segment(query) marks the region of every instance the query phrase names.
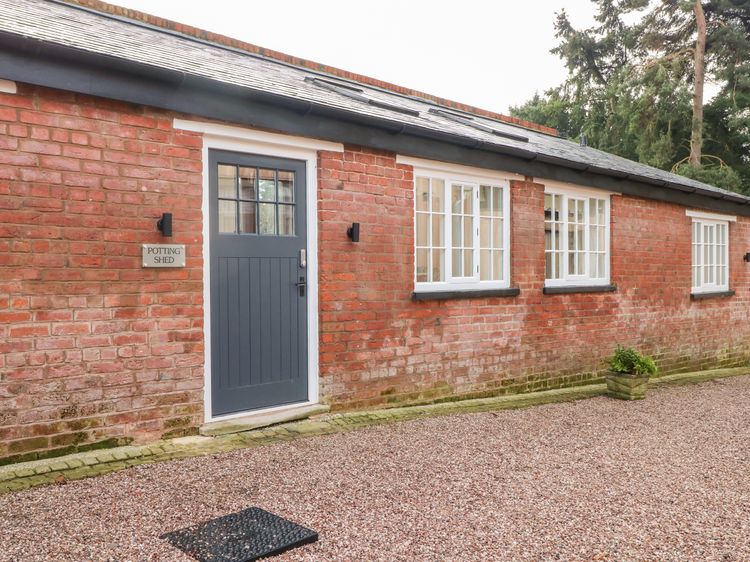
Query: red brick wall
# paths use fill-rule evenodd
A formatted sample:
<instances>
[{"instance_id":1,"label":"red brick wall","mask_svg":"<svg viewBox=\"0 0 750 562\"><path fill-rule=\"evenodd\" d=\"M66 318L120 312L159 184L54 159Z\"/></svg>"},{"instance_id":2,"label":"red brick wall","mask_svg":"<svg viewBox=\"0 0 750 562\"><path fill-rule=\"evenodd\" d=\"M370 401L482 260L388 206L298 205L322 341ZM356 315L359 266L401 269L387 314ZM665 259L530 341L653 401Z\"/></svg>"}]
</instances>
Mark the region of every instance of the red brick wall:
<instances>
[{"instance_id":1,"label":"red brick wall","mask_svg":"<svg viewBox=\"0 0 750 562\"><path fill-rule=\"evenodd\" d=\"M19 85L18 95L0 94L0 458L15 458L43 448L71 450L95 443L154 438L198 425L202 419L203 343L200 137L171 130L171 116L158 111L61 92ZM158 216L167 210L174 213L175 235L170 242L187 244L187 268L169 270L141 269L141 243L164 241L154 226Z\"/></svg>"},{"instance_id":2,"label":"red brick wall","mask_svg":"<svg viewBox=\"0 0 750 562\"><path fill-rule=\"evenodd\" d=\"M21 85L18 95L0 94L0 463L99 445L192 432L202 422L203 360L201 135L173 131L171 113L57 91ZM598 376L616 341L637 346L656 355L664 372L746 362L748 356L749 268L742 260L750 234L750 220L743 218L730 225L733 298L690 302L690 222L683 207L615 195L612 207L612 267L616 293L544 296L543 186L529 181L512 181L512 279L521 290L520 297L413 302L413 174L410 166L396 164L394 154L347 146L343 153L319 153L320 387L322 399L340 409L418 400L458 394L481 395L582 383ZM165 211L174 212L175 236L170 242L187 244L187 268L164 270L140 268L141 243L162 241L154 222ZM361 241L355 245L346 238L346 227L355 220L362 224Z\"/></svg>"},{"instance_id":3,"label":"red brick wall","mask_svg":"<svg viewBox=\"0 0 750 562\"><path fill-rule=\"evenodd\" d=\"M581 383L599 377L616 343L635 345L656 357L663 373L745 363L750 357L750 326L746 320L750 311L750 267L741 259L750 238L750 220L741 217L730 225L731 275L735 297L691 302L691 221L682 206L622 196L612 198L612 281L618 286L615 293L543 295L544 273L543 185L529 182L512 181L512 285L522 289L519 297L413 302L413 174L410 166L396 164L394 155L348 147L343 154L322 153L320 160L321 392L337 408L359 407L457 394L484 395ZM361 222L361 241L356 245L346 240L346 224L353 221Z\"/></svg>"}]
</instances>

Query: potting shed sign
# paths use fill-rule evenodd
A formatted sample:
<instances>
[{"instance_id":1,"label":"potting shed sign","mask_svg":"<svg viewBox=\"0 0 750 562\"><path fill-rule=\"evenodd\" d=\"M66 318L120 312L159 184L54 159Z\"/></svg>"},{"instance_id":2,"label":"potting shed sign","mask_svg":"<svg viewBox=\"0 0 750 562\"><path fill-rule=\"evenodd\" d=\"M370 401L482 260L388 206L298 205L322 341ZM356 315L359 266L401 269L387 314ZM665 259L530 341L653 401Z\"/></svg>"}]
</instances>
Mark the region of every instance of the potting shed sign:
<instances>
[{"instance_id":1,"label":"potting shed sign","mask_svg":"<svg viewBox=\"0 0 750 562\"><path fill-rule=\"evenodd\" d=\"M185 267L185 245L171 244L142 244L142 263L144 268L175 267Z\"/></svg>"}]
</instances>

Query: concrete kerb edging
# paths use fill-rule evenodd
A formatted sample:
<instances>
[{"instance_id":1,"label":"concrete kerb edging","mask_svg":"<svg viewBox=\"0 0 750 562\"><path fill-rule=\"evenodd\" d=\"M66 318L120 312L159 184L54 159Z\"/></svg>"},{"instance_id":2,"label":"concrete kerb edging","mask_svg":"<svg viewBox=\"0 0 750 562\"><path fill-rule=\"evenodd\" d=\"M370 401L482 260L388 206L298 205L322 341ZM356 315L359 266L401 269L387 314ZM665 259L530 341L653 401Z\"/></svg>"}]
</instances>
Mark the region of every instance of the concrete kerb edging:
<instances>
[{"instance_id":1,"label":"concrete kerb edging","mask_svg":"<svg viewBox=\"0 0 750 562\"><path fill-rule=\"evenodd\" d=\"M0 494L47 484L57 483L101 475L137 465L225 452L311 436L335 433L376 425L441 415L523 408L537 405L578 400L606 394L606 384L595 384L585 386L573 387L529 393L387 409L322 415L318 417L235 434L212 437L197 436L172 439L140 446L128 446L88 452L0 467ZM651 380L649 385L656 386L699 383L720 378L750 374L750 367L740 367L663 376Z\"/></svg>"}]
</instances>

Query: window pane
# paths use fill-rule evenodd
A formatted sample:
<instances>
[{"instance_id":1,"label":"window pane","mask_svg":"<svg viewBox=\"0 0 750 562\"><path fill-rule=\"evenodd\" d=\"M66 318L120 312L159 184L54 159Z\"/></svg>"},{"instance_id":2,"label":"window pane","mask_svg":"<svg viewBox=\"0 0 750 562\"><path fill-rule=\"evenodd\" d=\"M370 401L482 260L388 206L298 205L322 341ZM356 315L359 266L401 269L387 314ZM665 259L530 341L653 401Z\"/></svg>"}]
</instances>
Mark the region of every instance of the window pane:
<instances>
[{"instance_id":1,"label":"window pane","mask_svg":"<svg viewBox=\"0 0 750 562\"><path fill-rule=\"evenodd\" d=\"M493 272L492 276L493 280L499 281L504 279L504 272L503 251L493 251Z\"/></svg>"},{"instance_id":2,"label":"window pane","mask_svg":"<svg viewBox=\"0 0 750 562\"><path fill-rule=\"evenodd\" d=\"M276 201L276 181L275 183L276 174L275 170L265 169L260 169L259 174L259 190L260 200L267 201ZM263 216L263 211L261 211L261 219ZM261 227L261 234L263 232Z\"/></svg>"},{"instance_id":3,"label":"window pane","mask_svg":"<svg viewBox=\"0 0 750 562\"><path fill-rule=\"evenodd\" d=\"M279 205L278 209L279 213L279 235L295 235L295 205Z\"/></svg>"},{"instance_id":4,"label":"window pane","mask_svg":"<svg viewBox=\"0 0 750 562\"><path fill-rule=\"evenodd\" d=\"M432 282L440 282L445 281L444 262L444 254L445 250L441 249L437 249L432 251Z\"/></svg>"},{"instance_id":5,"label":"window pane","mask_svg":"<svg viewBox=\"0 0 750 562\"><path fill-rule=\"evenodd\" d=\"M465 277L469 277L473 276L474 269L473 260L473 251L469 250L464 250L463 254L464 260L464 267L463 274Z\"/></svg>"},{"instance_id":6,"label":"window pane","mask_svg":"<svg viewBox=\"0 0 750 562\"><path fill-rule=\"evenodd\" d=\"M452 243L453 247L462 247L462 238L461 217L453 215L452 220Z\"/></svg>"},{"instance_id":7,"label":"window pane","mask_svg":"<svg viewBox=\"0 0 750 562\"><path fill-rule=\"evenodd\" d=\"M425 213L418 213L416 219L416 242L417 246L430 246L429 237L429 214Z\"/></svg>"},{"instance_id":8,"label":"window pane","mask_svg":"<svg viewBox=\"0 0 750 562\"><path fill-rule=\"evenodd\" d=\"M491 245L491 238L492 220L488 218L480 218L480 248L489 248Z\"/></svg>"},{"instance_id":9,"label":"window pane","mask_svg":"<svg viewBox=\"0 0 750 562\"><path fill-rule=\"evenodd\" d=\"M491 197L492 187L483 185L480 188L479 198L480 200L480 214L486 216L490 215L491 211Z\"/></svg>"},{"instance_id":10,"label":"window pane","mask_svg":"<svg viewBox=\"0 0 750 562\"><path fill-rule=\"evenodd\" d=\"M554 236L553 241L554 242L553 247L556 250L562 250L562 240L561 242L562 234L562 226L558 223L553 224L553 232Z\"/></svg>"},{"instance_id":11,"label":"window pane","mask_svg":"<svg viewBox=\"0 0 750 562\"><path fill-rule=\"evenodd\" d=\"M454 249L452 252L452 275L455 277L462 277L462 273L463 259L462 250L458 249Z\"/></svg>"},{"instance_id":12,"label":"window pane","mask_svg":"<svg viewBox=\"0 0 750 562\"><path fill-rule=\"evenodd\" d=\"M462 210L461 200L462 194L462 190L460 185L455 185L455 183L452 187L452 196L451 200L452 204L452 212L455 214L461 214Z\"/></svg>"},{"instance_id":13,"label":"window pane","mask_svg":"<svg viewBox=\"0 0 750 562\"><path fill-rule=\"evenodd\" d=\"M255 168L239 167L240 183L240 199L254 200L257 199L257 171Z\"/></svg>"},{"instance_id":14,"label":"window pane","mask_svg":"<svg viewBox=\"0 0 750 562\"><path fill-rule=\"evenodd\" d=\"M237 203L234 201L219 200L219 232L224 233L236 233L236 225Z\"/></svg>"},{"instance_id":15,"label":"window pane","mask_svg":"<svg viewBox=\"0 0 750 562\"><path fill-rule=\"evenodd\" d=\"M261 203L259 206L259 233L262 235L272 235L276 234L276 205L274 204Z\"/></svg>"},{"instance_id":16,"label":"window pane","mask_svg":"<svg viewBox=\"0 0 750 562\"><path fill-rule=\"evenodd\" d=\"M569 224L568 227L568 250L574 250L576 246L575 231L575 225L573 224Z\"/></svg>"},{"instance_id":17,"label":"window pane","mask_svg":"<svg viewBox=\"0 0 750 562\"><path fill-rule=\"evenodd\" d=\"M493 187L493 206L492 204L493 211L493 215L498 217L502 216L503 206L503 196L502 198L503 189L499 187Z\"/></svg>"},{"instance_id":18,"label":"window pane","mask_svg":"<svg viewBox=\"0 0 750 562\"><path fill-rule=\"evenodd\" d=\"M605 265L606 254L602 253L598 254L598 277L603 279L606 275L606 263Z\"/></svg>"},{"instance_id":19,"label":"window pane","mask_svg":"<svg viewBox=\"0 0 750 562\"><path fill-rule=\"evenodd\" d=\"M555 253L553 258L555 271L554 279L561 279L563 274L562 269L563 263L562 252L558 253Z\"/></svg>"},{"instance_id":20,"label":"window pane","mask_svg":"<svg viewBox=\"0 0 750 562\"><path fill-rule=\"evenodd\" d=\"M585 226L581 225L576 227L576 238L577 250L581 251L585 250Z\"/></svg>"},{"instance_id":21,"label":"window pane","mask_svg":"<svg viewBox=\"0 0 750 562\"><path fill-rule=\"evenodd\" d=\"M492 221L492 231L493 247L496 249L503 249L503 221L496 219Z\"/></svg>"},{"instance_id":22,"label":"window pane","mask_svg":"<svg viewBox=\"0 0 750 562\"><path fill-rule=\"evenodd\" d=\"M225 165L220 164L218 167L218 193L220 198L237 198L236 187L236 176L237 170L235 166Z\"/></svg>"},{"instance_id":23,"label":"window pane","mask_svg":"<svg viewBox=\"0 0 750 562\"><path fill-rule=\"evenodd\" d=\"M469 187L464 186L463 191L463 210L464 214L473 214L473 190Z\"/></svg>"},{"instance_id":24,"label":"window pane","mask_svg":"<svg viewBox=\"0 0 750 562\"><path fill-rule=\"evenodd\" d=\"M244 233L256 233L256 215L257 203L251 202L240 202L240 231Z\"/></svg>"},{"instance_id":25,"label":"window pane","mask_svg":"<svg viewBox=\"0 0 750 562\"><path fill-rule=\"evenodd\" d=\"M417 211L429 211L429 178L419 177L416 180L416 201L415 203Z\"/></svg>"},{"instance_id":26,"label":"window pane","mask_svg":"<svg viewBox=\"0 0 750 562\"><path fill-rule=\"evenodd\" d=\"M434 212L445 213L444 202L444 194L445 184L443 180L437 179L431 179L432 211Z\"/></svg>"},{"instance_id":27,"label":"window pane","mask_svg":"<svg viewBox=\"0 0 750 562\"><path fill-rule=\"evenodd\" d=\"M554 254L550 252L546 252L545 257L545 279L554 279L553 264L553 260Z\"/></svg>"},{"instance_id":28,"label":"window pane","mask_svg":"<svg viewBox=\"0 0 750 562\"><path fill-rule=\"evenodd\" d=\"M284 171L280 170L278 173L278 193L279 201L283 202L292 203L294 200L294 173L290 171Z\"/></svg>"},{"instance_id":29,"label":"window pane","mask_svg":"<svg viewBox=\"0 0 750 562\"><path fill-rule=\"evenodd\" d=\"M545 204L545 210L544 212L546 221L550 221L554 220L553 217L553 196L550 194L545 194L544 198Z\"/></svg>"},{"instance_id":30,"label":"window pane","mask_svg":"<svg viewBox=\"0 0 750 562\"><path fill-rule=\"evenodd\" d=\"M484 281L485 280L491 280L491 250L480 250L480 279Z\"/></svg>"},{"instance_id":31,"label":"window pane","mask_svg":"<svg viewBox=\"0 0 750 562\"><path fill-rule=\"evenodd\" d=\"M434 247L444 247L444 215L432 215L432 240L431 245Z\"/></svg>"},{"instance_id":32,"label":"window pane","mask_svg":"<svg viewBox=\"0 0 750 562\"><path fill-rule=\"evenodd\" d=\"M597 255L592 252L589 256L589 275L594 278L598 277L597 272Z\"/></svg>"},{"instance_id":33,"label":"window pane","mask_svg":"<svg viewBox=\"0 0 750 562\"><path fill-rule=\"evenodd\" d=\"M473 247L474 243L474 235L473 228L474 230L473 221L473 217L466 216L463 218L464 222L464 226L463 233L464 231L463 239L463 243L464 247Z\"/></svg>"},{"instance_id":34,"label":"window pane","mask_svg":"<svg viewBox=\"0 0 750 562\"><path fill-rule=\"evenodd\" d=\"M598 242L598 236L597 227L591 226L589 230L590 246L590 251L596 251L599 249Z\"/></svg>"},{"instance_id":35,"label":"window pane","mask_svg":"<svg viewBox=\"0 0 750 562\"><path fill-rule=\"evenodd\" d=\"M429 274L429 267L428 263L429 259L429 249L417 249L416 254L416 278L417 282L429 282L428 272Z\"/></svg>"},{"instance_id":36,"label":"window pane","mask_svg":"<svg viewBox=\"0 0 750 562\"><path fill-rule=\"evenodd\" d=\"M605 204L605 200L598 200L598 212L597 223L601 225L606 225Z\"/></svg>"},{"instance_id":37,"label":"window pane","mask_svg":"<svg viewBox=\"0 0 750 562\"><path fill-rule=\"evenodd\" d=\"M568 256L568 271L569 275L575 275L576 273L576 255L574 252L570 252Z\"/></svg>"}]
</instances>

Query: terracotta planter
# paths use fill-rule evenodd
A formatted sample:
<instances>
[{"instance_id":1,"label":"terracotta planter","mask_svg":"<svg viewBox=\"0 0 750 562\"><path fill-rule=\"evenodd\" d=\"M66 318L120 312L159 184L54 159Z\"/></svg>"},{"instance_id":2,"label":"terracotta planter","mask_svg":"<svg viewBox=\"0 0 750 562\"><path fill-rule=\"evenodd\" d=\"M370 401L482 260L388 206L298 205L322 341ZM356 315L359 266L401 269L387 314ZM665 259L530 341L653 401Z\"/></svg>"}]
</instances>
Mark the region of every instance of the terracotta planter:
<instances>
[{"instance_id":1,"label":"terracotta planter","mask_svg":"<svg viewBox=\"0 0 750 562\"><path fill-rule=\"evenodd\" d=\"M609 395L616 398L626 400L635 400L644 399L648 385L649 375L624 374L620 373L609 372L606 376L607 387Z\"/></svg>"}]
</instances>

